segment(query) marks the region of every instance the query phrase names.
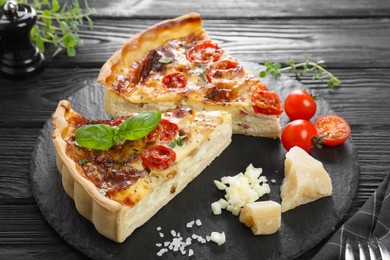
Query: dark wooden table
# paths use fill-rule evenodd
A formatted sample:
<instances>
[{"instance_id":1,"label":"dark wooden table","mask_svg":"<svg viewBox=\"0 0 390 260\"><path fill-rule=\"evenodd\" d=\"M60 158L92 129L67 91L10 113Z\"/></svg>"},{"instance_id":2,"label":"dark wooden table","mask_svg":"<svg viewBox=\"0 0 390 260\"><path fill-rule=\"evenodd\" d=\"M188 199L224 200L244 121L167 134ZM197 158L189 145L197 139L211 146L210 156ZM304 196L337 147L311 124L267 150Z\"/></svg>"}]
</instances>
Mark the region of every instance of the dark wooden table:
<instances>
[{"instance_id":1,"label":"dark wooden table","mask_svg":"<svg viewBox=\"0 0 390 260\"><path fill-rule=\"evenodd\" d=\"M69 58L62 54L54 58L47 57L47 68L35 78L17 82L0 77L0 259L84 259L83 254L72 248L47 224L35 202L30 184L29 167L32 151L45 121L49 119L59 100L67 97L90 81L95 79L102 64L127 37L165 18L171 18L193 10L202 13L206 30L224 49L241 60L261 63L266 60L283 62L289 58L299 61L304 59L305 54L311 54L314 58L326 60L329 70L341 79L342 87L329 91L324 83L314 82L308 77L302 79L306 86L317 89L339 115L345 118L351 125L353 141L357 149L360 167L360 179L357 193L350 210L343 221L347 220L367 200L390 170L390 1L376 0L332 0L326 1L308 0L286 1L242 0L208 1L129 0L99 1L88 1L99 12L94 18L94 27L91 32L85 28L80 33L84 43L75 58ZM308 259L322 246L319 245L300 258Z\"/></svg>"}]
</instances>

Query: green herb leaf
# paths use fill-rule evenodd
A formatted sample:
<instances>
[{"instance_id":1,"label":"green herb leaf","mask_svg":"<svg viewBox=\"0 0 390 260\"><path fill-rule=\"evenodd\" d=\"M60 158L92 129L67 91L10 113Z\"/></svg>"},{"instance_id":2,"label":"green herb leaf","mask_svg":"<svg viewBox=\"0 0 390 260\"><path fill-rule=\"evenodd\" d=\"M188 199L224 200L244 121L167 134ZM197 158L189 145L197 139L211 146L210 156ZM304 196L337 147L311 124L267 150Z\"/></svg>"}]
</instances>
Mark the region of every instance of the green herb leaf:
<instances>
[{"instance_id":1,"label":"green herb leaf","mask_svg":"<svg viewBox=\"0 0 390 260\"><path fill-rule=\"evenodd\" d=\"M75 134L75 138L77 143L77 145L91 149L100 150L107 150L112 147L115 143L114 137L115 135L115 131L111 126L103 124L93 124L89 125L83 126L76 130Z\"/></svg>"},{"instance_id":2,"label":"green herb leaf","mask_svg":"<svg viewBox=\"0 0 390 260\"><path fill-rule=\"evenodd\" d=\"M88 160L86 159L82 159L84 160L79 160L79 164L82 165L86 164L87 162L88 164Z\"/></svg>"},{"instance_id":3,"label":"green herb leaf","mask_svg":"<svg viewBox=\"0 0 390 260\"><path fill-rule=\"evenodd\" d=\"M182 141L186 136L184 135L182 136L180 136L175 139L171 142L169 146L172 148L173 148L177 145L179 146L183 146L183 142Z\"/></svg>"},{"instance_id":4,"label":"green herb leaf","mask_svg":"<svg viewBox=\"0 0 390 260\"><path fill-rule=\"evenodd\" d=\"M144 112L137 115L122 122L118 127L118 135L122 138L126 140L136 140L141 138L145 136L151 132L159 123L161 119L161 112Z\"/></svg>"},{"instance_id":5,"label":"green herb leaf","mask_svg":"<svg viewBox=\"0 0 390 260\"><path fill-rule=\"evenodd\" d=\"M86 0L83 9L77 0L68 1L50 0L18 0L18 3L23 4L28 4L36 10L37 14L37 20L30 33L30 39L34 42L41 52L45 52L45 44L54 44L56 48L53 57L62 50L66 50L67 56L76 56L76 47L81 46L82 42L78 34L79 28L83 23L87 19L90 29L92 29L93 22L90 16L96 13L95 9L89 7ZM5 0L0 0L0 7L7 1ZM64 38L67 34L68 36Z\"/></svg>"},{"instance_id":6,"label":"green herb leaf","mask_svg":"<svg viewBox=\"0 0 390 260\"><path fill-rule=\"evenodd\" d=\"M159 59L159 62L165 64L172 62L172 58L170 57L163 57Z\"/></svg>"},{"instance_id":7,"label":"green herb leaf","mask_svg":"<svg viewBox=\"0 0 390 260\"><path fill-rule=\"evenodd\" d=\"M280 77L282 72L287 71L295 74L296 77L299 81L305 74L312 73L312 80L319 80L328 79L327 86L331 89L341 84L340 80L327 70L325 68L326 66L323 60L317 62L313 62L310 55L305 55L305 61L301 63L296 63L294 60L290 59L284 62L284 67L282 67L280 63L273 63L269 61L265 61L263 65L267 68L260 72L259 76L262 78L267 77L265 76L270 75L276 78Z\"/></svg>"}]
</instances>

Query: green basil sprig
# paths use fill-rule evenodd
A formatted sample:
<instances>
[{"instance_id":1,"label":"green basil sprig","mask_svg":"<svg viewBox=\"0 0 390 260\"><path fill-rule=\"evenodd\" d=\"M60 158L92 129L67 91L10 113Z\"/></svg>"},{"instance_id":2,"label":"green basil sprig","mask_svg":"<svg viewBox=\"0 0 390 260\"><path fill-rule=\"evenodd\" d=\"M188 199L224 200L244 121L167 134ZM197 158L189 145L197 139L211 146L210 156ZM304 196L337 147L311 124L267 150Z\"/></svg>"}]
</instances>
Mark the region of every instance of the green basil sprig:
<instances>
[{"instance_id":1,"label":"green basil sprig","mask_svg":"<svg viewBox=\"0 0 390 260\"><path fill-rule=\"evenodd\" d=\"M103 124L94 124L83 126L76 130L75 135L75 139L78 146L98 150L107 150L112 147L116 143L121 142L124 140L137 140L149 134L159 123L161 119L161 112L144 112L125 120L118 126L111 126Z\"/></svg>"}]
</instances>

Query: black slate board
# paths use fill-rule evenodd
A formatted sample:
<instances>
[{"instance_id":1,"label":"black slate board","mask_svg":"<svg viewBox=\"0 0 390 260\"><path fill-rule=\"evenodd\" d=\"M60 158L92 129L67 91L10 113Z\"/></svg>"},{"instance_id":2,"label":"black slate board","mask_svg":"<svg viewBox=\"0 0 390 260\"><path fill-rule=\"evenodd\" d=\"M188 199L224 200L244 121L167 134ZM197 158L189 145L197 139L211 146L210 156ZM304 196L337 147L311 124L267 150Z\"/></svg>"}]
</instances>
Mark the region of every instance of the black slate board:
<instances>
[{"instance_id":1,"label":"black slate board","mask_svg":"<svg viewBox=\"0 0 390 260\"><path fill-rule=\"evenodd\" d=\"M325 148L312 152L312 156L320 160L330 174L333 184L333 195L282 214L282 226L276 234L268 236L254 236L250 230L240 223L237 217L225 211L219 216L212 215L210 204L225 195L214 186L213 180L229 175L234 175L243 171L251 162L256 167L261 167L268 180L276 179L275 185L270 182L271 192L260 200L273 200L280 202L279 188L283 179L283 168L285 151L279 140L234 135L232 144L196 179L150 220L135 231L123 244L118 244L100 235L89 221L78 214L73 201L63 190L60 175L55 164L55 151L51 140L52 128L51 122L49 119L42 131L33 154L31 164L31 177L34 195L44 217L65 241L88 256L97 259L148 259L155 258L159 248L154 244L172 240L171 229L181 233L184 238L196 234L204 237L213 231L226 232L227 241L222 247L211 242L204 244L195 242L186 249L192 248L195 252L191 259L294 259L316 245L331 232L347 211L356 192L359 175L357 154L351 139L339 147ZM104 118L108 117L102 109L103 91L95 82L85 82L86 87L73 94L69 99L75 110L91 118ZM265 79L266 84L280 95L283 100L292 89L305 88L300 83L284 75L279 79ZM318 108L316 116L333 113L329 105L322 98L317 101ZM163 259L183 258L180 252L168 252L163 255ZM186 223L200 218L202 225L187 229ZM256 72L260 70L259 65L252 63L244 63L244 66ZM284 125L289 121L283 113L280 124ZM165 237L161 239L156 227L161 227Z\"/></svg>"}]
</instances>

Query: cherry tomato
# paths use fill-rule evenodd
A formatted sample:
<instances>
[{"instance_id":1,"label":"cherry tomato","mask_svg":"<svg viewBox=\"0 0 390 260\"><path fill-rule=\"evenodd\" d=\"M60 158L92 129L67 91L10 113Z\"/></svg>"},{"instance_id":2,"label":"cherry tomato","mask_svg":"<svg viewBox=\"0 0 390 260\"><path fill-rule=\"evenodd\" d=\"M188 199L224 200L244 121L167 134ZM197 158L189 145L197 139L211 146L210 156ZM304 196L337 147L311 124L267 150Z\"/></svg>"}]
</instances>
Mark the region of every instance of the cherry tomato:
<instances>
[{"instance_id":1,"label":"cherry tomato","mask_svg":"<svg viewBox=\"0 0 390 260\"><path fill-rule=\"evenodd\" d=\"M288 117L292 120L301 119L310 120L316 112L317 106L315 101L313 97L309 93L304 90L295 90L288 94L284 104L285 111Z\"/></svg>"},{"instance_id":2,"label":"cherry tomato","mask_svg":"<svg viewBox=\"0 0 390 260\"><path fill-rule=\"evenodd\" d=\"M182 72L173 72L164 76L162 80L163 86L169 89L182 88L186 87L187 83L187 79Z\"/></svg>"},{"instance_id":3,"label":"cherry tomato","mask_svg":"<svg viewBox=\"0 0 390 260\"><path fill-rule=\"evenodd\" d=\"M281 102L277 94L273 92L265 90L264 89L262 84L260 84L253 88L251 92L251 100L254 104L253 108L254 108L255 113L258 113L270 115L279 115L283 112L283 108L281 106Z\"/></svg>"},{"instance_id":4,"label":"cherry tomato","mask_svg":"<svg viewBox=\"0 0 390 260\"><path fill-rule=\"evenodd\" d=\"M163 170L169 168L169 166L173 164L176 159L176 154L171 148L164 146L160 145L156 145L158 146L152 146L145 149L141 154L142 165L148 170L155 169L159 170Z\"/></svg>"},{"instance_id":5,"label":"cherry tomato","mask_svg":"<svg viewBox=\"0 0 390 260\"><path fill-rule=\"evenodd\" d=\"M200 43L199 43L188 49L186 53L186 57L190 62L201 63L207 63L211 61L215 62L219 59L223 52L223 50L215 43L211 41L204 41Z\"/></svg>"},{"instance_id":6,"label":"cherry tomato","mask_svg":"<svg viewBox=\"0 0 390 260\"><path fill-rule=\"evenodd\" d=\"M169 142L173 140L175 136L179 133L179 128L177 124L165 119L162 119L157 127L145 137L145 141L148 142L154 142L158 141L163 142Z\"/></svg>"},{"instance_id":7,"label":"cherry tomato","mask_svg":"<svg viewBox=\"0 0 390 260\"><path fill-rule=\"evenodd\" d=\"M230 60L223 60L219 62L218 62L207 68L206 72L206 76L209 82L216 81L228 81L232 80L236 77L243 77L244 75L244 71L243 67L239 65L240 64L236 61Z\"/></svg>"},{"instance_id":8,"label":"cherry tomato","mask_svg":"<svg viewBox=\"0 0 390 260\"><path fill-rule=\"evenodd\" d=\"M313 150L315 144L313 138L317 136L317 131L313 124L306 120L299 119L289 122L284 128L282 132L281 139L283 146L288 152L292 147L297 146L303 149L307 152L309 152Z\"/></svg>"},{"instance_id":9,"label":"cherry tomato","mask_svg":"<svg viewBox=\"0 0 390 260\"><path fill-rule=\"evenodd\" d=\"M324 145L331 146L335 146L339 145L343 143L347 140L350 135L351 130L349 125L346 120L340 117L333 115L325 115L316 119L314 123L316 129L318 134L321 138Z\"/></svg>"}]
</instances>

